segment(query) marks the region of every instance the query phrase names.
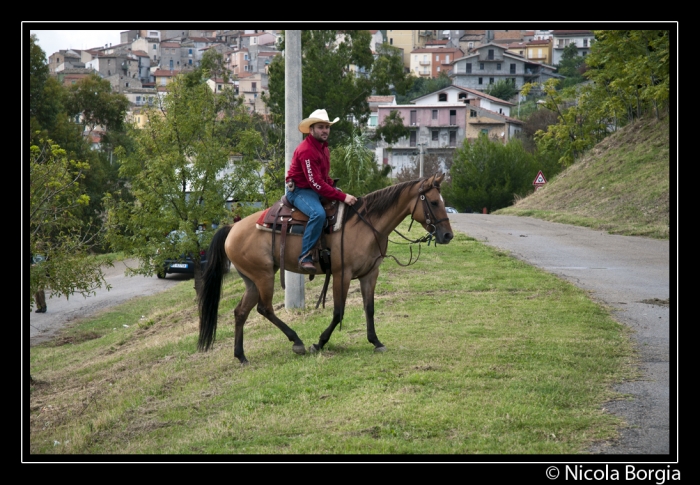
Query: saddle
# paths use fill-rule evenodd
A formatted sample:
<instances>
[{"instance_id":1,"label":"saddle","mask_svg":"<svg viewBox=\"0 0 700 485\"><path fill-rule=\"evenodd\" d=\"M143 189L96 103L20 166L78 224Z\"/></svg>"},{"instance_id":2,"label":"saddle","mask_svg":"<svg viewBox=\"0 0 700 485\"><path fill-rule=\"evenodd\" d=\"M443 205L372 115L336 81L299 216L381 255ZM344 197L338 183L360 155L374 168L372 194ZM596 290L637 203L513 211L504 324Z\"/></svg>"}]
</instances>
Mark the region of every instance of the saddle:
<instances>
[{"instance_id":1,"label":"saddle","mask_svg":"<svg viewBox=\"0 0 700 485\"><path fill-rule=\"evenodd\" d=\"M257 229L269 231L273 233L272 247L274 248L275 238L278 233L281 237L280 246L280 270L281 286L285 290L284 259L286 238L288 234L303 236L309 217L291 204L284 195L261 215L256 224ZM326 213L326 219L323 230L319 239L315 244L312 250L312 259L320 264L321 268L328 275L330 271L330 251L325 242L324 234L330 234L337 231L341 228L345 204L336 200L332 200L322 197L321 202ZM310 281L315 275L310 274Z\"/></svg>"}]
</instances>

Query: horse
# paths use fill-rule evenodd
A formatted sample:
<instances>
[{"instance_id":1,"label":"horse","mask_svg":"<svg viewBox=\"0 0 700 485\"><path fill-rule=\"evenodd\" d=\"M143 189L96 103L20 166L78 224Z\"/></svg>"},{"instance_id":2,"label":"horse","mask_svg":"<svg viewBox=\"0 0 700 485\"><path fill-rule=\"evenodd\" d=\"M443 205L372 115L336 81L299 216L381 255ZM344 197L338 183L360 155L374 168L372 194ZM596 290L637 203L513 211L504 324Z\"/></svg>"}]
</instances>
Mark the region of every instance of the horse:
<instances>
[{"instance_id":1,"label":"horse","mask_svg":"<svg viewBox=\"0 0 700 485\"><path fill-rule=\"evenodd\" d=\"M409 215L425 229L437 244L447 244L453 239L453 233L440 191L444 172L430 176L396 184L370 193L358 199L354 206L345 206L343 226L339 231L323 235L330 250L330 267L333 283L333 315L331 323L320 335L318 342L309 346L308 353L315 353L323 349L337 325L343 320L345 305L351 280L359 279L366 321L367 340L374 345L374 352L387 351L376 335L374 320L374 293L380 265L385 257L391 232ZM208 263L204 272L202 289L198 297L199 323L198 350L208 351L214 343L223 276L230 262L244 281L246 289L235 310L234 355L242 364L249 364L243 349L243 328L250 311L257 305L257 311L281 330L293 344L292 351L300 355L306 354L306 347L295 331L282 321L275 313L272 305L275 275L280 268L280 236L274 237L272 232L259 230L256 225L263 211L259 211L232 224L221 226L213 236L208 252ZM284 256L284 267L295 273L310 274L298 268L298 256L301 252L302 236L291 236L287 238ZM315 275L325 274L317 260Z\"/></svg>"}]
</instances>

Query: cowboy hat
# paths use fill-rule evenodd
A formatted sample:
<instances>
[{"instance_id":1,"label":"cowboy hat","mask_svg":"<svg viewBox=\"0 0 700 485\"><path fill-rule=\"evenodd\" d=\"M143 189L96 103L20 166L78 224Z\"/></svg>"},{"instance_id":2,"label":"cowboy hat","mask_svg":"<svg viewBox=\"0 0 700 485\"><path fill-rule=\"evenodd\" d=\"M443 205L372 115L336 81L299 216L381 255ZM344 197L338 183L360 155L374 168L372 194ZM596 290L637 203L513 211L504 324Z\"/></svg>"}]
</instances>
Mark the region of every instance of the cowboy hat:
<instances>
[{"instance_id":1,"label":"cowboy hat","mask_svg":"<svg viewBox=\"0 0 700 485\"><path fill-rule=\"evenodd\" d=\"M333 121L329 121L328 115L325 109L318 109L311 113L309 117L301 121L298 126L299 131L303 133L308 134L311 125L317 123L327 123L332 125L340 120L337 116Z\"/></svg>"}]
</instances>

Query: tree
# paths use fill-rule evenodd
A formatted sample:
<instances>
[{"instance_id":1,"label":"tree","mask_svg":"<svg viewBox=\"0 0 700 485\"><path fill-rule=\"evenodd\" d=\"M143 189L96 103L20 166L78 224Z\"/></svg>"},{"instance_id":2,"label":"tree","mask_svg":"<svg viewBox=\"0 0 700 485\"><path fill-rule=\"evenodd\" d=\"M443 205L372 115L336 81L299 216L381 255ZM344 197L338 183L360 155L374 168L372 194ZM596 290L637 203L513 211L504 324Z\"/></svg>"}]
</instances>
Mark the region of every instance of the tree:
<instances>
[{"instance_id":1,"label":"tree","mask_svg":"<svg viewBox=\"0 0 700 485\"><path fill-rule=\"evenodd\" d=\"M76 209L89 203L89 197L81 191L80 181L90 167L87 163L69 159L65 151L51 140L40 140L39 145L30 145L29 156L29 248L31 254L41 254L47 259L38 267L32 267L30 274L30 309L34 304L34 294L38 288L47 288L52 296L68 296L78 293L87 297L104 284L109 289L100 264L111 264L110 260L99 263L96 259L86 257L92 247L99 242L99 229L85 226L84 222L76 215Z\"/></svg>"},{"instance_id":2,"label":"tree","mask_svg":"<svg viewBox=\"0 0 700 485\"><path fill-rule=\"evenodd\" d=\"M452 81L445 71L441 71L437 78L419 78L415 79L410 89L404 94L400 92L397 96L397 104L407 104L412 100L427 94L435 92L448 86L452 85Z\"/></svg>"},{"instance_id":3,"label":"tree","mask_svg":"<svg viewBox=\"0 0 700 485\"><path fill-rule=\"evenodd\" d=\"M191 255L195 270L195 290L199 294L202 284L200 250L208 248L212 231L206 231L202 237L198 233L199 226L223 223L232 216L224 206L229 198L247 201L257 199L259 189L256 172L261 168L249 151L250 117L240 99L231 94L214 94L204 82L192 85L184 76L176 76L162 105L148 111L149 122L145 129L130 129L135 144L132 154L119 151L120 174L129 179L134 201L126 201L108 193L104 200L108 208L107 238L113 248L140 260L140 267L128 270L129 274L152 275L161 271L166 258L176 259L182 254ZM174 229L186 234L174 244L166 244L166 237Z\"/></svg>"},{"instance_id":4,"label":"tree","mask_svg":"<svg viewBox=\"0 0 700 485\"><path fill-rule=\"evenodd\" d=\"M370 78L375 95L405 94L412 86L416 78L405 73L402 52L401 50L387 43L377 46L377 56L372 67Z\"/></svg>"},{"instance_id":5,"label":"tree","mask_svg":"<svg viewBox=\"0 0 700 485\"><path fill-rule=\"evenodd\" d=\"M585 81L583 74L585 71L585 59L583 56L579 56L578 47L573 42L563 49L561 59L557 69L557 73L567 77L559 86L559 90Z\"/></svg>"},{"instance_id":6,"label":"tree","mask_svg":"<svg viewBox=\"0 0 700 485\"><path fill-rule=\"evenodd\" d=\"M538 169L533 156L526 151L518 140L511 140L506 145L489 140L487 136L482 135L472 143L465 141L462 147L456 149L450 172L452 182L443 189L443 197L461 212L470 209L478 209L485 207L492 211L512 205L515 197L523 197L533 190L532 182L537 174Z\"/></svg>"},{"instance_id":7,"label":"tree","mask_svg":"<svg viewBox=\"0 0 700 485\"><path fill-rule=\"evenodd\" d=\"M364 124L370 115L368 97L374 92L384 92L405 89L410 83L402 69L398 69L396 52L389 48L381 48L375 61L370 48L370 33L366 30L303 30L301 39L302 55L302 81L303 117L320 108L326 109L331 117L340 116L340 121L333 125L333 133L329 141L330 146L345 144L352 135L355 122ZM284 56L276 56L269 66L269 107L276 119L284 120ZM361 74L356 74L349 66L355 66ZM279 47L284 49L284 37Z\"/></svg>"},{"instance_id":8,"label":"tree","mask_svg":"<svg viewBox=\"0 0 700 485\"><path fill-rule=\"evenodd\" d=\"M98 126L103 126L107 130L121 130L129 104L128 99L120 93L112 92L112 87L110 82L94 73L89 76L80 80L70 87L66 106L69 116L73 118L80 117L80 123L85 131L91 133Z\"/></svg>"},{"instance_id":9,"label":"tree","mask_svg":"<svg viewBox=\"0 0 700 485\"><path fill-rule=\"evenodd\" d=\"M344 192L361 196L391 185L390 181L387 176L391 169L388 165L380 169L377 164L374 152L368 146L368 138L356 130L346 144L334 147L331 151L331 178L339 178L339 186Z\"/></svg>"},{"instance_id":10,"label":"tree","mask_svg":"<svg viewBox=\"0 0 700 485\"><path fill-rule=\"evenodd\" d=\"M420 163L417 155L416 157L416 163L411 165L405 165L398 172L396 176L396 183L403 182L419 179L420 175ZM427 176L444 171L441 162L436 153L429 153L424 154L423 167L423 176ZM443 183L448 184L449 182L449 176Z\"/></svg>"},{"instance_id":11,"label":"tree","mask_svg":"<svg viewBox=\"0 0 700 485\"><path fill-rule=\"evenodd\" d=\"M404 124L404 120L403 118L398 110L392 110L377 127L375 132L371 137L373 141L383 141L390 145L395 143L401 139L410 135L410 129Z\"/></svg>"},{"instance_id":12,"label":"tree","mask_svg":"<svg viewBox=\"0 0 700 485\"><path fill-rule=\"evenodd\" d=\"M493 84L487 86L487 87L484 91L485 93L500 99L508 101L519 93L518 92L513 83L507 80L500 80Z\"/></svg>"}]
</instances>

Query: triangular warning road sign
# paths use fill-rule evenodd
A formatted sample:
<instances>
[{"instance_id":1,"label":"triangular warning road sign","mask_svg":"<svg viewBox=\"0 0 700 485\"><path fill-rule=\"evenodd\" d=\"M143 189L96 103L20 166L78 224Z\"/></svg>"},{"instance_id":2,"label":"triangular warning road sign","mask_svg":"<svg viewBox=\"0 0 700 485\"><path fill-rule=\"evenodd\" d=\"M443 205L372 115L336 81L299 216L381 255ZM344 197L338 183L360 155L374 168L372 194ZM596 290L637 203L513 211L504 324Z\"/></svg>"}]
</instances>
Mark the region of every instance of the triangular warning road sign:
<instances>
[{"instance_id":1,"label":"triangular warning road sign","mask_svg":"<svg viewBox=\"0 0 700 485\"><path fill-rule=\"evenodd\" d=\"M533 180L533 185L543 185L547 183L547 182L542 173L542 171L539 171L534 181Z\"/></svg>"}]
</instances>

